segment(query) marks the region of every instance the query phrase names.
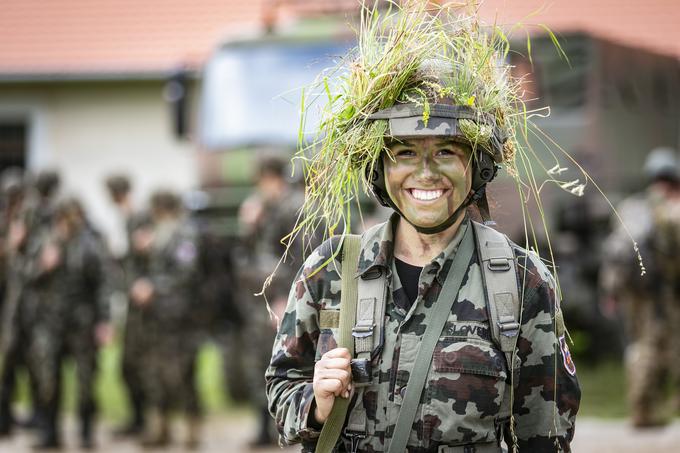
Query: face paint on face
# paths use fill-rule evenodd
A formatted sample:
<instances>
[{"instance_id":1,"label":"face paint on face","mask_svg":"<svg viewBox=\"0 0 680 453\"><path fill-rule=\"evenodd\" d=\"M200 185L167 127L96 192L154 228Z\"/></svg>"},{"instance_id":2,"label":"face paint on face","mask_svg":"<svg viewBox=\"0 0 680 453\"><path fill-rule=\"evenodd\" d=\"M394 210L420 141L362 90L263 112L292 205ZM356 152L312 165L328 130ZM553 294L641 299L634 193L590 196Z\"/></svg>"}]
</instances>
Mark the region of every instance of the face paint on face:
<instances>
[{"instance_id":1,"label":"face paint on face","mask_svg":"<svg viewBox=\"0 0 680 453\"><path fill-rule=\"evenodd\" d=\"M389 146L394 159L384 156L385 181L388 194L407 221L416 226L426 228L436 227L445 222L464 201L471 188L472 177L471 154L469 147L445 139L434 137L407 139Z\"/></svg>"}]
</instances>

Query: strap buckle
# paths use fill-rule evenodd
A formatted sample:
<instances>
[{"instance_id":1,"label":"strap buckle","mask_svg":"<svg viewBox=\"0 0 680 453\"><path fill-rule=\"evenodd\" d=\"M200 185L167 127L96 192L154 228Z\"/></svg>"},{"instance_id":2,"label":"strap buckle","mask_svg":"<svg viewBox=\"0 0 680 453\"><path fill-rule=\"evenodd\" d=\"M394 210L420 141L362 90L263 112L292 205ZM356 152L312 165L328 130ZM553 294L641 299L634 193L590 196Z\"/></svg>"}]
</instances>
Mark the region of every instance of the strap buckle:
<instances>
[{"instance_id":1,"label":"strap buckle","mask_svg":"<svg viewBox=\"0 0 680 453\"><path fill-rule=\"evenodd\" d=\"M357 453L360 440L366 438L366 433L359 431L352 431L345 427L344 433L345 437L350 438L351 448L351 453Z\"/></svg>"},{"instance_id":2,"label":"strap buckle","mask_svg":"<svg viewBox=\"0 0 680 453\"><path fill-rule=\"evenodd\" d=\"M487 263L488 267L492 271L496 272L503 271L508 271L511 267L508 258L490 258Z\"/></svg>"},{"instance_id":3,"label":"strap buckle","mask_svg":"<svg viewBox=\"0 0 680 453\"><path fill-rule=\"evenodd\" d=\"M356 324L352 329L352 336L356 338L363 338L371 336L373 333L375 326L374 324Z\"/></svg>"},{"instance_id":4,"label":"strap buckle","mask_svg":"<svg viewBox=\"0 0 680 453\"><path fill-rule=\"evenodd\" d=\"M515 320L514 316L501 316L499 319L498 325L500 329L501 334L508 337L513 337L517 335L520 328L520 324Z\"/></svg>"}]
</instances>

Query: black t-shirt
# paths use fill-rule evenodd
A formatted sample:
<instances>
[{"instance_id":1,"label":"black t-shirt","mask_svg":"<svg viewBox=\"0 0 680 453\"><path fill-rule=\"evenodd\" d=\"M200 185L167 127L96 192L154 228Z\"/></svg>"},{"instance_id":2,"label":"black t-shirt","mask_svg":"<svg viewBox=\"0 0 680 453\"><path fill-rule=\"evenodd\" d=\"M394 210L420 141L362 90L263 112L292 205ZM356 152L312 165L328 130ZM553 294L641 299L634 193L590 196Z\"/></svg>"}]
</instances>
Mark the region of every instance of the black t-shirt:
<instances>
[{"instance_id":1,"label":"black t-shirt","mask_svg":"<svg viewBox=\"0 0 680 453\"><path fill-rule=\"evenodd\" d=\"M415 301L418 294L418 287L420 275L423 268L412 265L395 258L396 269L403 288L408 298L409 304L409 308Z\"/></svg>"}]
</instances>

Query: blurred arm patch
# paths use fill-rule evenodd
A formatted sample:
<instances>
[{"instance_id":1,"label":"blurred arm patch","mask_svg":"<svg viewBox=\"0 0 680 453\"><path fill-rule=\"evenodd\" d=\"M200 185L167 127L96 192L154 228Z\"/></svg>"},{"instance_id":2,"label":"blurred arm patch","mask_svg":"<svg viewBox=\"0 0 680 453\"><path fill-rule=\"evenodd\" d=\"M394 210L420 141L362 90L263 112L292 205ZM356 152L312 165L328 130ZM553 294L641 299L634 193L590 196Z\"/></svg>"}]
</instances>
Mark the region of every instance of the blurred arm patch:
<instances>
[{"instance_id":1,"label":"blurred arm patch","mask_svg":"<svg viewBox=\"0 0 680 453\"><path fill-rule=\"evenodd\" d=\"M559 337L560 347L563 359L563 364L565 369L571 376L575 376L576 372L576 368L571 356L567 343L566 339L564 335Z\"/></svg>"},{"instance_id":2,"label":"blurred arm patch","mask_svg":"<svg viewBox=\"0 0 680 453\"><path fill-rule=\"evenodd\" d=\"M192 242L188 241L184 241L180 243L175 252L175 257L178 262L184 265L191 264L195 260L197 253L196 248Z\"/></svg>"},{"instance_id":3,"label":"blurred arm patch","mask_svg":"<svg viewBox=\"0 0 680 453\"><path fill-rule=\"evenodd\" d=\"M319 315L320 316L319 323L321 329L328 328L339 328L340 310L328 309L321 309Z\"/></svg>"}]
</instances>

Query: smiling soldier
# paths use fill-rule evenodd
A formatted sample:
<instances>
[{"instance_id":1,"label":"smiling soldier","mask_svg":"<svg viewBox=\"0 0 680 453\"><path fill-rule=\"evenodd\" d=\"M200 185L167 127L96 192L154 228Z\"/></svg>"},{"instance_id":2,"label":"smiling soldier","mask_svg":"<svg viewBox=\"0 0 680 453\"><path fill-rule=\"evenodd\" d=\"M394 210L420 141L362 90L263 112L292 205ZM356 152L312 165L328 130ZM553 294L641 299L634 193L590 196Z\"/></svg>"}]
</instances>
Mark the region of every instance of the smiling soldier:
<instances>
[{"instance_id":1,"label":"smiling soldier","mask_svg":"<svg viewBox=\"0 0 680 453\"><path fill-rule=\"evenodd\" d=\"M581 394L564 336L565 332L552 275L539 258L487 226L471 220L470 213L476 209L487 220L485 189L501 163L512 167L513 150L517 146L509 119L517 110L500 51L470 16L445 18L445 10L434 16L409 2L376 40L373 11L361 31L359 49L339 98L346 106L328 110L344 118L327 117L318 156L326 152L329 160L318 159L307 175L310 204L336 197L351 202L351 197L337 194L332 171L363 177L380 203L396 211L389 220L366 231L361 237L347 235L330 238L310 255L294 281L266 375L269 403L284 444L301 443L304 451L375 452L501 452L504 447L523 452L569 451ZM380 86L358 96L351 97L356 86ZM364 76L373 83L357 83Z\"/></svg>"}]
</instances>

